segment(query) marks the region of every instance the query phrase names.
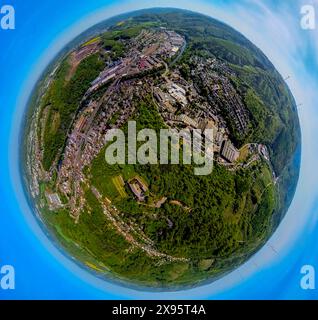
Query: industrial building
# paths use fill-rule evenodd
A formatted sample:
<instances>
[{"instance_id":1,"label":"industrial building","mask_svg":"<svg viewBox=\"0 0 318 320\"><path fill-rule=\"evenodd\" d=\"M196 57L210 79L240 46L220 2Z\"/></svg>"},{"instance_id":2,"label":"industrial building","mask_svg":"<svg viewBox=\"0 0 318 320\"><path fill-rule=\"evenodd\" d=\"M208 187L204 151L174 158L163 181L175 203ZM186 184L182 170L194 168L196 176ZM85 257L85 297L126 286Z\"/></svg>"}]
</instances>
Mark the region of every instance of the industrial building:
<instances>
[{"instance_id":1,"label":"industrial building","mask_svg":"<svg viewBox=\"0 0 318 320\"><path fill-rule=\"evenodd\" d=\"M235 162L239 157L239 152L229 140L226 140L223 145L222 151L221 152L221 156L227 161L231 163Z\"/></svg>"}]
</instances>

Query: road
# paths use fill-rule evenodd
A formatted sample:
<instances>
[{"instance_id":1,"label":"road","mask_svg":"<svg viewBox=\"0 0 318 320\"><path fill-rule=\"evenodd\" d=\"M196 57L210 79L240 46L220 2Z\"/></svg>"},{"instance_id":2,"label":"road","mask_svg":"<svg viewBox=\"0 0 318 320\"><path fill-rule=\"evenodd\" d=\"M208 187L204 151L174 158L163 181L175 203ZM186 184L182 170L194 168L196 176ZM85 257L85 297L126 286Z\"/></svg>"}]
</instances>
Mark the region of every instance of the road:
<instances>
[{"instance_id":1,"label":"road","mask_svg":"<svg viewBox=\"0 0 318 320\"><path fill-rule=\"evenodd\" d=\"M91 187L92 191L101 205L104 213L106 217L110 220L117 231L130 243L134 246L146 252L150 256L161 258L165 259L169 261L182 262L188 262L188 259L184 258L174 257L158 251L153 247L153 242L149 238L137 231L131 226L126 223L120 219L115 209L110 207L111 206L106 206L99 191L95 187ZM131 233L135 233L144 243L141 243L135 239Z\"/></svg>"}]
</instances>

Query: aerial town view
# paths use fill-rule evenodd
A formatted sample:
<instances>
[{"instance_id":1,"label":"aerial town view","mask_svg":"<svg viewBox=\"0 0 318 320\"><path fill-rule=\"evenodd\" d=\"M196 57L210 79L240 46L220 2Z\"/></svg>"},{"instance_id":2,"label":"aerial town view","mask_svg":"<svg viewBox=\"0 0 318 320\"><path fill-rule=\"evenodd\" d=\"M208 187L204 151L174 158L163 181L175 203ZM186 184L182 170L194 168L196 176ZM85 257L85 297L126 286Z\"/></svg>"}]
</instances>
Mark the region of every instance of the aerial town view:
<instances>
[{"instance_id":1,"label":"aerial town view","mask_svg":"<svg viewBox=\"0 0 318 320\"><path fill-rule=\"evenodd\" d=\"M35 89L27 116L24 148L26 188L37 215L49 232L49 236L81 265L106 279L127 285L161 289L190 287L217 279L240 265L262 247L284 217L295 191L298 175L298 164L295 160L300 147L300 132L295 102L284 80L264 54L248 40L229 26L201 14L175 9L151 9L119 16L96 26L78 38L62 52L48 68ZM153 129L159 134L160 129L169 128L177 132L187 128L193 136L199 130L213 129L213 148L204 151L214 159L214 167L211 175L201 176L193 174L193 164L108 164L105 159L106 142L104 137L110 129L119 128L127 135L129 121L135 121L137 129ZM180 151L185 146L180 142Z\"/></svg>"}]
</instances>

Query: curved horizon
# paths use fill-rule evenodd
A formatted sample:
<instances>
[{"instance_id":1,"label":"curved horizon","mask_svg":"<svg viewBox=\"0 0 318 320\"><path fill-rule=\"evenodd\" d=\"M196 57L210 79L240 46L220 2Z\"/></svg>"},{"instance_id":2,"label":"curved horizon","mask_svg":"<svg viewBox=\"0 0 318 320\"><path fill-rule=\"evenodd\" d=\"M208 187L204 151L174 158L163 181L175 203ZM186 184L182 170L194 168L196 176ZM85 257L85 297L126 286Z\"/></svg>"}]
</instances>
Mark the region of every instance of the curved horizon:
<instances>
[{"instance_id":1,"label":"curved horizon","mask_svg":"<svg viewBox=\"0 0 318 320\"><path fill-rule=\"evenodd\" d=\"M226 296L235 295L235 291L243 284L242 277L242 273L247 274L249 278L255 278L259 277L261 268L266 269L267 261L261 263L262 267L257 270L253 266L253 261L263 261L263 257L270 256L269 262L273 258L272 265L278 263L288 252L288 248L283 240L283 245L280 251L281 255L279 258L275 257L267 245L258 252L242 266L223 278L211 284L205 285L182 292L170 293L167 295L176 298L185 297L189 295L193 297L211 296L215 298L222 298L231 289L234 291ZM48 249L59 262L70 271L72 270L76 272L81 280L90 284L96 289L95 295L103 297L111 290L115 292L115 295L123 296L129 298L136 294L135 289L118 287L116 284L105 285L104 280L95 279L95 276L91 276L87 271L82 270L72 261L65 257L63 252L62 256L58 249L53 247L47 238L47 235L32 218L33 214L24 198L26 196L21 186L15 186L22 210L25 212L25 218L29 225L31 230L35 232L37 238L39 238L43 246ZM39 64L35 63L38 67L38 71L29 76L25 87L34 87L38 80L45 71L47 65L54 61L54 56L52 52L45 58ZM15 150L11 150L11 159L14 160L11 164L11 179L16 182L19 175L15 163L19 164L18 155ZM25 114L29 99L23 90L20 98L19 109L23 109ZM276 245L275 238L279 244L281 231L287 225L282 223L279 228L267 243L272 242ZM16 117L15 123L12 133L16 132L17 128L21 128L23 117L20 112ZM68 44L67 40L75 34L71 32L64 38L64 48ZM136 295L142 298L148 297L149 293L138 292ZM54 51L56 56L61 50L62 44L59 44ZM17 145L17 136L12 136L12 145ZM282 221L286 223L286 216L290 215L290 211L295 209L295 200L294 205ZM160 299L159 294L153 294L153 298ZM84 32L88 29L82 26L79 28ZM304 220L304 226L309 224L310 222ZM305 137L309 134L305 132ZM298 240L295 236L294 241ZM304 152L308 151L307 147ZM79 31L75 31L79 35ZM301 179L300 183L304 183ZM59 40L62 37L58 36ZM314 207L317 205L313 203Z\"/></svg>"}]
</instances>

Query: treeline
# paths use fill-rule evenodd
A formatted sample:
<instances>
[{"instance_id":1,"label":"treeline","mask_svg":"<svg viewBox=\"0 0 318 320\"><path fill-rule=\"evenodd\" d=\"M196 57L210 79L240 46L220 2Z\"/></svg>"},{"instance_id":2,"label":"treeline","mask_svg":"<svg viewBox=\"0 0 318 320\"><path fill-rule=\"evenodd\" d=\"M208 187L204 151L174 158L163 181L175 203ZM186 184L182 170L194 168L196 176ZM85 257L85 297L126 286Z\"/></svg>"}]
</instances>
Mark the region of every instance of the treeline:
<instances>
[{"instance_id":1,"label":"treeline","mask_svg":"<svg viewBox=\"0 0 318 320\"><path fill-rule=\"evenodd\" d=\"M59 151L63 147L67 133L72 121L74 114L78 108L83 96L89 87L91 82L96 78L103 69L104 65L96 54L87 58L80 63L75 73L69 81L66 80L70 67L68 59L64 60L59 69L56 76L44 98L41 118L40 119L40 123L45 117L46 119L43 135L44 144L43 163L45 170L49 170Z\"/></svg>"}]
</instances>

